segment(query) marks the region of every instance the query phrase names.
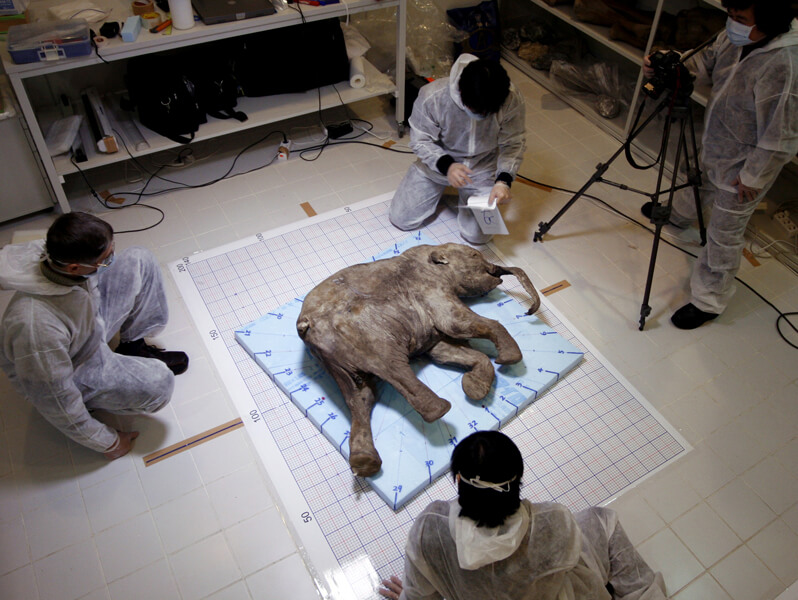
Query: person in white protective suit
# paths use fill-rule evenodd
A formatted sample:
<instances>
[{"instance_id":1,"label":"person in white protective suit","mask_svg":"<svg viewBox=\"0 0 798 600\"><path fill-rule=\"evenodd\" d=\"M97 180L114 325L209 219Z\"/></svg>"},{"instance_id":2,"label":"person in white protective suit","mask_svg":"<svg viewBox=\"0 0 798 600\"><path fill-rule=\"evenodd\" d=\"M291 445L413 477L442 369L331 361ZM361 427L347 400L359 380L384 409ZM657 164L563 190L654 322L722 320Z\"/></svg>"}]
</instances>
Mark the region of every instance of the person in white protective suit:
<instances>
[{"instance_id":1,"label":"person in white protective suit","mask_svg":"<svg viewBox=\"0 0 798 600\"><path fill-rule=\"evenodd\" d=\"M552 502L534 503L519 498L524 464L519 450L510 438L498 431L479 431L462 440L453 450L451 467L458 489L458 498L449 502L435 501L422 511L412 525L406 545L404 579L395 576L383 581L380 594L393 600L610 600L662 600L666 598L661 575L651 570L626 536L613 510L595 507L572 514L564 505Z\"/></svg>"},{"instance_id":2,"label":"person in white protective suit","mask_svg":"<svg viewBox=\"0 0 798 600\"><path fill-rule=\"evenodd\" d=\"M416 230L434 214L446 187L451 186L458 189L458 225L462 238L473 244L485 244L492 236L483 233L471 209L465 207L469 196L489 194L490 205L505 204L511 200L510 189L522 160L525 147L525 108L522 94L512 84L504 68L497 62L462 53L455 62L448 78L441 78L422 87L414 104L410 120L410 146L418 159L408 170L390 204L389 217L392 224L402 230Z\"/></svg>"},{"instance_id":3,"label":"person in white protective suit","mask_svg":"<svg viewBox=\"0 0 798 600\"><path fill-rule=\"evenodd\" d=\"M152 413L167 405L173 391L174 375L186 371L189 358L182 352L166 352L146 343L143 338L161 331L167 323L168 313L161 272L154 256L144 248L129 248L114 256L113 230L108 223L87 213L73 212L59 216L48 230L46 240L5 246L0 252L0 289L16 290L0 322L0 365L12 383L47 421L77 443L104 454L110 460L126 455L139 432L118 431L95 418L101 411L116 414ZM119 332L120 343L114 352L107 343Z\"/></svg>"},{"instance_id":4,"label":"person in white protective suit","mask_svg":"<svg viewBox=\"0 0 798 600\"><path fill-rule=\"evenodd\" d=\"M726 28L712 44L687 60L684 65L697 77L696 83L711 83L712 90L705 114L700 163L703 174L703 184L700 191L703 209L711 212L707 229L707 243L700 253L691 276L691 301L674 313L671 320L680 329L693 329L715 318L725 310L735 290L734 277L739 269L746 226L756 207L762 200L783 167L798 151L798 26L788 0L722 0L728 14ZM683 230L697 219L696 206L690 187L678 191L674 197L670 224ZM648 56L644 61L644 74L650 78L653 74ZM643 215L651 216L651 202L642 206Z\"/></svg>"}]
</instances>

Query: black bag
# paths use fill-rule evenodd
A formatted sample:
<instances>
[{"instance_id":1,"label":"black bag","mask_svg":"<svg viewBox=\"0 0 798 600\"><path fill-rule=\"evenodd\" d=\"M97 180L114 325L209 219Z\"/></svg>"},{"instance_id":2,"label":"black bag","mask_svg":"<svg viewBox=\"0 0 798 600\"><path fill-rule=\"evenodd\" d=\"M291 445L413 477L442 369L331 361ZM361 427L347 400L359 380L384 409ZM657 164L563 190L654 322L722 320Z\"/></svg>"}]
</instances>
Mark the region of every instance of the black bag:
<instances>
[{"instance_id":1,"label":"black bag","mask_svg":"<svg viewBox=\"0 0 798 600\"><path fill-rule=\"evenodd\" d=\"M194 83L197 100L201 109L210 116L221 119L234 118L242 122L248 119L247 115L243 112L234 110L237 105L237 100L240 95L240 87L233 71L233 47L227 43L207 44L199 48L190 50L184 58L186 64L192 65L188 78Z\"/></svg>"},{"instance_id":2,"label":"black bag","mask_svg":"<svg viewBox=\"0 0 798 600\"><path fill-rule=\"evenodd\" d=\"M130 59L127 70L126 83L131 104L137 111L141 124L171 140L183 144L191 143L201 123L207 122L205 114L199 104L194 85L188 76L182 60L172 55L147 55Z\"/></svg>"},{"instance_id":3,"label":"black bag","mask_svg":"<svg viewBox=\"0 0 798 600\"><path fill-rule=\"evenodd\" d=\"M235 54L234 72L245 96L254 97L288 93L296 93L349 80L349 63L339 19L333 18L255 33L239 38L239 45Z\"/></svg>"}]
</instances>

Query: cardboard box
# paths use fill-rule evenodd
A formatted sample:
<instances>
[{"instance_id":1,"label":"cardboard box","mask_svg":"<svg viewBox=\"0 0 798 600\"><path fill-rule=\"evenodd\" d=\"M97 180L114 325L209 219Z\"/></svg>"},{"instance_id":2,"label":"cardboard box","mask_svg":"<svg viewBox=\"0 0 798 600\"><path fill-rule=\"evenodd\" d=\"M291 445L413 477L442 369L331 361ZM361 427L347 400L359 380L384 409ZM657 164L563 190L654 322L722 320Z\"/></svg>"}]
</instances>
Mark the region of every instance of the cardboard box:
<instances>
[{"instance_id":1,"label":"cardboard box","mask_svg":"<svg viewBox=\"0 0 798 600\"><path fill-rule=\"evenodd\" d=\"M0 32L4 32L8 30L11 26L18 25L26 24L29 22L28 15L27 11L21 14L7 15L0 15Z\"/></svg>"}]
</instances>

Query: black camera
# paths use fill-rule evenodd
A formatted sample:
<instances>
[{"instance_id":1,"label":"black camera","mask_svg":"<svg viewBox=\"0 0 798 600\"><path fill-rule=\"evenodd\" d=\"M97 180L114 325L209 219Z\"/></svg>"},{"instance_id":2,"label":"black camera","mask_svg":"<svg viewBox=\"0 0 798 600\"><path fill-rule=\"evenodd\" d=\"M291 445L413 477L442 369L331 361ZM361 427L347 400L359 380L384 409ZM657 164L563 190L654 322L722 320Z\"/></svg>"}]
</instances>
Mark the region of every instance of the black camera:
<instances>
[{"instance_id":1,"label":"black camera","mask_svg":"<svg viewBox=\"0 0 798 600\"><path fill-rule=\"evenodd\" d=\"M670 90L684 97L689 97L693 91L693 82L695 78L684 65L680 53L672 51L653 53L649 58L651 68L654 70L654 74L642 88L645 94L654 99L658 98L664 90Z\"/></svg>"}]
</instances>

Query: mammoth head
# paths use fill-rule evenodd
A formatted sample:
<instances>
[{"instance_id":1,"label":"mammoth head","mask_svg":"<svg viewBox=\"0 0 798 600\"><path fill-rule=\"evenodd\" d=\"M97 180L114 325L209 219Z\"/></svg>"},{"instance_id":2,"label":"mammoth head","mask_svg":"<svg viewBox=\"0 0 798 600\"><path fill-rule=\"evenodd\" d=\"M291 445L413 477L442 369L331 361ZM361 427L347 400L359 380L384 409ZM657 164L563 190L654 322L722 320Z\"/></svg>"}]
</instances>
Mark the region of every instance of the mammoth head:
<instances>
[{"instance_id":1,"label":"mammoth head","mask_svg":"<svg viewBox=\"0 0 798 600\"><path fill-rule=\"evenodd\" d=\"M528 314L534 313L539 308L540 300L534 287L524 271L516 267L506 267L488 262L481 252L469 246L451 243L438 246L430 246L429 257L429 262L440 267L441 277L447 277L454 292L461 297L478 296L494 290L502 281L500 276L510 274L516 276L533 301Z\"/></svg>"}]
</instances>

